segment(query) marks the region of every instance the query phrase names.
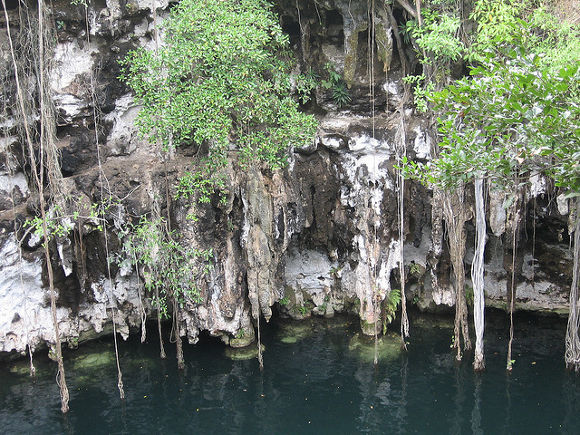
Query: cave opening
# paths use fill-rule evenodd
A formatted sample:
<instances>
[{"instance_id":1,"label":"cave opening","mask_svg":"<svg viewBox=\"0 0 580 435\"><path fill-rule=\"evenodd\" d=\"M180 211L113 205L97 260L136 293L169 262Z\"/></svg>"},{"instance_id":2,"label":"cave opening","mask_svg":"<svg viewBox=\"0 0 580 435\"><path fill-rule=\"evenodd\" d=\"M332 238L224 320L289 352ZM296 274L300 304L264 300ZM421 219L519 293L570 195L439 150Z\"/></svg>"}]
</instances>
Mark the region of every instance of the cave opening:
<instances>
[{"instance_id":1,"label":"cave opening","mask_svg":"<svg viewBox=\"0 0 580 435\"><path fill-rule=\"evenodd\" d=\"M327 10L324 14L325 21L326 25L326 33L327 41L341 51L345 50L344 49L344 21L342 16L339 11L335 10Z\"/></svg>"},{"instance_id":2,"label":"cave opening","mask_svg":"<svg viewBox=\"0 0 580 435\"><path fill-rule=\"evenodd\" d=\"M292 17L288 15L281 15L281 25L283 32L289 36L290 46L294 49L301 49L301 32L300 23Z\"/></svg>"}]
</instances>

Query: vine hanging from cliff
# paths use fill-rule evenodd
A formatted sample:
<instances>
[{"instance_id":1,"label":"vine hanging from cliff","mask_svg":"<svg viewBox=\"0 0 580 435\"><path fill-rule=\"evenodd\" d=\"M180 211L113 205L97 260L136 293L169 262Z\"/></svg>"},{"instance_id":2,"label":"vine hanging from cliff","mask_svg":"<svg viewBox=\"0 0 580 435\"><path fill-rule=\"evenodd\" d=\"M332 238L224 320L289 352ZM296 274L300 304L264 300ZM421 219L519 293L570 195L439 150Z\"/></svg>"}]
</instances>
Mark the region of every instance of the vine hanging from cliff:
<instances>
[{"instance_id":1,"label":"vine hanging from cliff","mask_svg":"<svg viewBox=\"0 0 580 435\"><path fill-rule=\"evenodd\" d=\"M580 324L580 305L579 301L580 287L580 196L575 199L575 216L572 218L575 220L574 231L574 249L573 272L573 279L570 292L570 297L569 301L570 305L568 322L566 336L566 345L565 360L567 368L571 370L580 371L580 338L579 334Z\"/></svg>"},{"instance_id":2,"label":"vine hanging from cliff","mask_svg":"<svg viewBox=\"0 0 580 435\"><path fill-rule=\"evenodd\" d=\"M154 305L165 319L169 318L170 306L174 299L180 306L190 303L196 304L202 301L200 286L200 280L210 271L213 254L212 250L201 250L190 247L176 240L175 236L164 227L168 224L163 218L151 219L143 216L137 225L125 228L121 235L123 239L123 253L118 259L120 267L133 267L135 262L144 281L146 290L151 297Z\"/></svg>"},{"instance_id":3,"label":"vine hanging from cliff","mask_svg":"<svg viewBox=\"0 0 580 435\"><path fill-rule=\"evenodd\" d=\"M36 41L36 47L30 46L32 56L31 61L33 70L36 74L40 117L40 122L38 134L40 162L37 162L37 155L34 145L35 136L33 130L34 126L29 123L30 114L24 96L23 88L20 82L20 70L10 28L10 20L6 6L5 0L2 1L12 64L16 85L16 95L24 132L23 141L26 145L31 166L31 170L34 182L38 190L44 251L49 284L51 312L55 336L54 347L58 367L57 382L60 390L61 404L61 412L66 413L69 409L69 393L66 380L57 314L56 301L56 290L54 286L54 275L49 248L50 232L48 228L47 205L44 193L45 185L44 173L48 175L49 194L60 204L63 199L60 189L60 173L54 136L55 131L54 114L48 83L46 79L50 70L46 55L47 47L47 27L45 27L45 8L43 0L38 0L38 16L35 27L31 26L29 21L28 26L24 26L33 37L31 41ZM30 20L30 11L26 11L26 16Z\"/></svg>"},{"instance_id":4,"label":"vine hanging from cliff","mask_svg":"<svg viewBox=\"0 0 580 435\"><path fill-rule=\"evenodd\" d=\"M486 243L486 226L485 213L484 188L484 180L477 175L474 183L476 208L475 212L476 236L474 256L471 269L474 297L473 306L476 337L474 364L474 371L481 371L485 369L484 345L485 307L484 284L484 255Z\"/></svg>"},{"instance_id":5,"label":"vine hanging from cliff","mask_svg":"<svg viewBox=\"0 0 580 435\"><path fill-rule=\"evenodd\" d=\"M99 173L100 198L101 204L110 204L113 200L110 190L109 182L103 170L101 152L101 146L99 138L99 127L98 116L99 108L96 96L96 80L94 70L90 71L90 97L93 108L92 115L93 113L94 131ZM117 384L121 400L125 400L125 394L120 361L117 335L116 312L116 302L113 301L113 290L115 286L112 279L111 268L111 264L109 252L109 238L106 220L102 226L104 234L105 251L107 260L107 278L109 285L110 294L107 295L111 309L111 319L113 330L113 338L115 353L115 359L117 371ZM79 4L84 7L86 28L87 46L90 56L90 35L88 11L88 5L85 0L73 0L73 4ZM82 244L82 230L78 231L78 239ZM105 185L108 187L106 195L105 193Z\"/></svg>"}]
</instances>

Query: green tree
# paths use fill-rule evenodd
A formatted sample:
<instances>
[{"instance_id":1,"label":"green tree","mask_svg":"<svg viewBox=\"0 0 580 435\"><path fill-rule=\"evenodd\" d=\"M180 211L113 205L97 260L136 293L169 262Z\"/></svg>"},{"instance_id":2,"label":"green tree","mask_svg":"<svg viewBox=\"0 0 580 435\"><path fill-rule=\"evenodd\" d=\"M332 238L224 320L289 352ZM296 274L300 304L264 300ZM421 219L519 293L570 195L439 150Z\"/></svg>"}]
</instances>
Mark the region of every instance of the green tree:
<instances>
[{"instance_id":1,"label":"green tree","mask_svg":"<svg viewBox=\"0 0 580 435\"><path fill-rule=\"evenodd\" d=\"M198 186L204 187L201 198L207 200L209 193L219 182L215 174L226 162L228 150L236 149L242 163L265 162L272 168L279 168L286 163L289 149L302 146L313 140L317 124L314 117L300 112L292 91L293 78L290 74L292 60L289 50L289 42L269 4L262 0L184 0L173 8L169 17L164 23L163 43L157 50L139 49L130 53L122 63L122 78L135 92L136 101L142 106L137 123L143 135L153 142L160 142L166 148L178 145L192 145L201 148L205 156L204 165L187 178L195 181L190 192L196 191ZM210 180L209 185L199 180ZM188 192L182 185L182 192Z\"/></svg>"},{"instance_id":2,"label":"green tree","mask_svg":"<svg viewBox=\"0 0 580 435\"><path fill-rule=\"evenodd\" d=\"M436 159L424 165L409 163L410 172L427 183L447 189L473 181L477 182L483 179L493 180L497 184L516 191L534 174L544 174L552 177L557 185L569 192L569 196L578 196L580 191L580 104L576 90L579 76L578 59L557 71L542 62L538 56L519 50L508 50L500 57L489 57L471 71L471 77L461 79L429 97L439 114L438 123L440 153ZM574 274L570 298L571 305L566 357L567 366L578 369L580 365L580 341L578 335L578 266L579 248L578 241L575 245ZM515 246L517 218L513 223L513 250L515 256ZM513 312L514 278L512 269L512 285L510 311ZM507 366L511 370L511 338Z\"/></svg>"},{"instance_id":3,"label":"green tree","mask_svg":"<svg viewBox=\"0 0 580 435\"><path fill-rule=\"evenodd\" d=\"M559 186L576 192L580 191L580 148L577 143L580 136L580 104L573 91L579 78L578 64L573 63L555 73L541 63L537 56L526 56L523 52L511 51L502 58L491 58L470 71L471 77L464 78L431 95L430 100L439 114L438 123L440 155L437 159L424 165L410 163L416 169L415 173L426 182L448 188L460 182L470 182L478 173L500 184L510 184L514 178L524 180L531 174L542 172L551 175Z\"/></svg>"},{"instance_id":4,"label":"green tree","mask_svg":"<svg viewBox=\"0 0 580 435\"><path fill-rule=\"evenodd\" d=\"M201 279L210 272L213 253L211 249L204 250L196 249L176 240L175 234L166 229L167 224L162 218L151 220L143 216L137 225L125 228L121 235L123 239L123 255L117 259L119 264L125 267L136 267L144 281L145 289L151 297L153 306L160 311L162 317L168 319L171 308L169 302L175 301L182 309L187 303L198 304L202 302L201 290L198 285Z\"/></svg>"},{"instance_id":5,"label":"green tree","mask_svg":"<svg viewBox=\"0 0 580 435\"><path fill-rule=\"evenodd\" d=\"M477 335L474 368L483 370L483 254L485 247L485 203L483 199L483 183L490 180L512 192L512 262L510 312L513 312L515 256L517 232L524 186L531 175L540 174L548 175L573 198L580 190L580 158L578 109L580 93L578 67L580 60L580 26L555 16L554 3L542 0L475 0L469 22L445 1L427 0L423 6L424 23L418 8L416 19L407 24L408 35L412 37L425 71L424 75L406 78L408 82L416 83L415 100L418 110L425 111L430 108L438 117L439 143L432 162L425 164L406 162L406 173L419 178L425 183L445 191L444 206L452 192L460 192L467 183L474 182L476 197L476 251L472 267L472 280L474 284L474 317ZM578 263L580 240L577 236L566 357L567 365L580 369L580 357L578 285L580 270ZM453 82L433 74L433 61L457 60L460 55L471 68L470 76ZM511 339L513 332L511 328L507 367L511 369ZM442 82L448 85L441 90ZM575 225L580 232L580 222Z\"/></svg>"}]
</instances>

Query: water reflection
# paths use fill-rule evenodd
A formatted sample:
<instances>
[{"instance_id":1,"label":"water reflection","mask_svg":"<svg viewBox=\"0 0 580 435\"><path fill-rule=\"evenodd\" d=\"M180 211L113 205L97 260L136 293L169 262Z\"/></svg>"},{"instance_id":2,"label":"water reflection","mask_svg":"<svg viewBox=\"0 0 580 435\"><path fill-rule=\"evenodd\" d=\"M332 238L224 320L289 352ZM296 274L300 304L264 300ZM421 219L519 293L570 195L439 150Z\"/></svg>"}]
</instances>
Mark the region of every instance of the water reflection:
<instances>
[{"instance_id":1,"label":"water reflection","mask_svg":"<svg viewBox=\"0 0 580 435\"><path fill-rule=\"evenodd\" d=\"M474 391L473 395L474 399L474 403L471 415L471 432L476 435L483 434L482 426L481 405L481 385L482 383L481 374L475 374L474 383Z\"/></svg>"},{"instance_id":2,"label":"water reflection","mask_svg":"<svg viewBox=\"0 0 580 435\"><path fill-rule=\"evenodd\" d=\"M511 425L512 401L511 394L511 384L513 380L511 374L506 372L505 377L506 378L505 385L505 413L504 430L508 432Z\"/></svg>"},{"instance_id":3,"label":"water reflection","mask_svg":"<svg viewBox=\"0 0 580 435\"><path fill-rule=\"evenodd\" d=\"M463 371L461 366L457 365L454 369L454 385L455 389L454 402L454 418L451 419L451 426L450 433L455 434L462 434L462 427L464 416L464 409L463 411L465 400Z\"/></svg>"},{"instance_id":4,"label":"water reflection","mask_svg":"<svg viewBox=\"0 0 580 435\"><path fill-rule=\"evenodd\" d=\"M407 388L408 366L408 359L405 354L402 358L402 362L400 371L401 383L401 392L399 405L396 409L396 414L397 433L403 433L408 416L407 409Z\"/></svg>"},{"instance_id":5,"label":"water reflection","mask_svg":"<svg viewBox=\"0 0 580 435\"><path fill-rule=\"evenodd\" d=\"M563 384L562 388L565 393L565 412L563 420L558 429L564 433L572 433L578 429L574 427L574 423L577 419L578 414L580 411L580 394L578 386L579 381L577 376L568 376L563 379Z\"/></svg>"}]
</instances>

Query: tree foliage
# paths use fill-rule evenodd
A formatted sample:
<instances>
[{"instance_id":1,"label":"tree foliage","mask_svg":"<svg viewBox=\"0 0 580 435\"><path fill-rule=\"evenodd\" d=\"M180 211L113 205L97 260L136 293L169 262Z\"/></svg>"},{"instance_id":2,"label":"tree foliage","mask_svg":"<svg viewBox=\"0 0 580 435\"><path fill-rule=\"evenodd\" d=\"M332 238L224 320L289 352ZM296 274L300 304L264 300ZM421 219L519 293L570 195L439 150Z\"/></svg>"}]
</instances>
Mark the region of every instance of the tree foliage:
<instances>
[{"instance_id":1,"label":"tree foliage","mask_svg":"<svg viewBox=\"0 0 580 435\"><path fill-rule=\"evenodd\" d=\"M261 161L276 169L286 163L289 149L302 146L313 140L317 122L312 116L301 113L292 93L293 78L290 73L292 62L289 50L289 42L269 4L262 0L184 0L173 8L163 27L163 44L157 49L139 49L131 52L123 62L122 79L134 90L137 102L142 106L137 123L143 135L153 142L161 142L166 148L177 145L191 145L208 148L206 178L225 164L228 149L234 148L240 151L241 162Z\"/></svg>"},{"instance_id":2,"label":"tree foliage","mask_svg":"<svg viewBox=\"0 0 580 435\"><path fill-rule=\"evenodd\" d=\"M407 21L405 31L413 37L418 47L424 52L426 56L421 56L422 62L428 63L440 61L449 59L454 61L459 59L463 53L464 49L464 45L457 36L458 31L461 25L460 18L449 12L441 10L426 8L422 16L423 23L420 27L416 19Z\"/></svg>"},{"instance_id":3,"label":"tree foliage","mask_svg":"<svg viewBox=\"0 0 580 435\"><path fill-rule=\"evenodd\" d=\"M471 36L471 43L465 50L464 60L471 65L470 75L450 83L440 91L423 92L437 117L440 153L436 159L426 164L407 162L406 174L421 178L424 182L447 188L470 181L476 176L489 177L501 184L511 184L514 179L525 179L533 173L544 173L554 178L556 184L576 192L580 191L580 126L579 73L580 51L578 42L579 26L558 20L541 0L478 0L470 17L476 22L476 30Z\"/></svg>"},{"instance_id":4,"label":"tree foliage","mask_svg":"<svg viewBox=\"0 0 580 435\"><path fill-rule=\"evenodd\" d=\"M412 163L413 172L427 182L445 187L451 187L460 182L468 182L478 174L492 178L499 183L509 182L514 178L525 178L533 173L544 172L552 176L559 185L575 191L580 191L580 105L573 92L574 82L578 80L578 64L572 64L555 72L542 64L537 56L529 56L519 51L512 51L501 58L490 58L471 70L471 76L457 81L440 91L431 94L430 99L439 115L438 122L440 157L424 166Z\"/></svg>"}]
</instances>

